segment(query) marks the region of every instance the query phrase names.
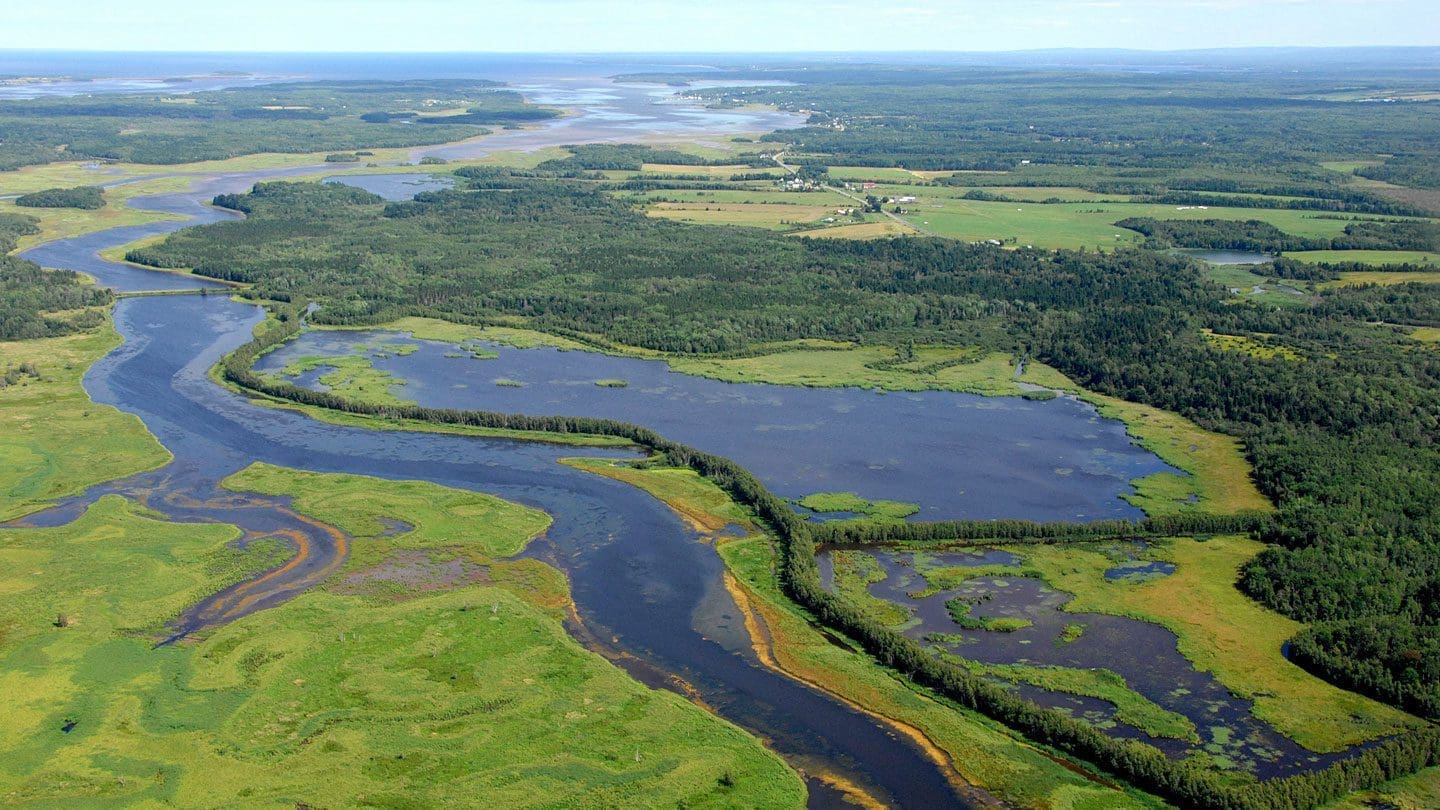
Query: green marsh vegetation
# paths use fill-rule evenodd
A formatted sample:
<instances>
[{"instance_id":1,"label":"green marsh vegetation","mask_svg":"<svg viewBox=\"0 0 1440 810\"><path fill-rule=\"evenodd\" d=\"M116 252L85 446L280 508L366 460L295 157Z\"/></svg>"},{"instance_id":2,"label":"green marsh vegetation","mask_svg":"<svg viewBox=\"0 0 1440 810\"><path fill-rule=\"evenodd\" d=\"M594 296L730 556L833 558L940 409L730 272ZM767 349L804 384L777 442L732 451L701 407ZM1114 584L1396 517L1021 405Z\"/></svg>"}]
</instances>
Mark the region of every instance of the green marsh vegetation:
<instances>
[{"instance_id":1,"label":"green marsh vegetation","mask_svg":"<svg viewBox=\"0 0 1440 810\"><path fill-rule=\"evenodd\" d=\"M953 622L962 629L979 630L1004 633L1023 629L1033 624L1030 620L1016 617L984 617L974 615L973 610L978 603L976 598L960 595L946 601L946 608Z\"/></svg>"},{"instance_id":2,"label":"green marsh vegetation","mask_svg":"<svg viewBox=\"0 0 1440 810\"><path fill-rule=\"evenodd\" d=\"M875 620L889 627L901 628L914 623L915 618L907 607L873 595L869 589L870 585L885 581L888 575L877 559L872 555L863 551L837 550L832 553L835 591L868 614Z\"/></svg>"},{"instance_id":3,"label":"green marsh vegetation","mask_svg":"<svg viewBox=\"0 0 1440 810\"><path fill-rule=\"evenodd\" d=\"M1134 726L1155 737L1166 737L1199 743L1196 726L1189 718L1163 708L1131 689L1118 674L1105 669L1084 669L1016 664L989 664L967 661L963 665L977 673L1013 683L1022 683L1057 692L1095 698L1112 704L1116 709L1115 720Z\"/></svg>"},{"instance_id":4,"label":"green marsh vegetation","mask_svg":"<svg viewBox=\"0 0 1440 810\"><path fill-rule=\"evenodd\" d=\"M820 513L848 512L873 517L896 519L901 519L920 512L920 507L915 504L884 500L869 501L851 492L837 492L835 493L814 493L798 500L798 505L813 512Z\"/></svg>"},{"instance_id":5,"label":"green marsh vegetation","mask_svg":"<svg viewBox=\"0 0 1440 810\"><path fill-rule=\"evenodd\" d=\"M101 500L73 525L52 529L0 530L0 552L12 574L0 612L0 677L7 694L0 792L11 802L202 804L217 794L255 803L465 802L479 795L505 806L530 806L540 799L579 804L687 803L693 805L798 806L805 788L793 772L752 738L670 692L650 690L573 641L560 625L568 600L563 575L532 560L503 561L549 523L545 514L493 498L425 483L306 473L256 465L228 479L232 488L296 496L295 508L353 534L355 555L328 585L177 646L153 647L153 637L179 609L270 562L269 554L239 554L225 545L239 534L232 526L166 524L114 495ZM42 671L29 664L39 655L48 662ZM397 534L384 520L405 524Z\"/></svg>"}]
</instances>

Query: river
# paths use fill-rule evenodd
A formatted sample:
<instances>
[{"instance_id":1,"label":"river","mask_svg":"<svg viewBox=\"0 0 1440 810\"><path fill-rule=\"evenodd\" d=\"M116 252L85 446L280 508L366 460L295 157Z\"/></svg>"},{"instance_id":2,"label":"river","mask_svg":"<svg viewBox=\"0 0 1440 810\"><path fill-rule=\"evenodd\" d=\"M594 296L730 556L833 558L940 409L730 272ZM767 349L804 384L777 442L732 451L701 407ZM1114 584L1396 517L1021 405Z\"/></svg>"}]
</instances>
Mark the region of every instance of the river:
<instances>
[{"instance_id":1,"label":"river","mask_svg":"<svg viewBox=\"0 0 1440 810\"><path fill-rule=\"evenodd\" d=\"M838 805L841 794L812 776L829 773L851 781L890 804L919 807L990 803L982 792L960 793L926 754L893 728L830 697L762 666L754 656L738 609L722 586L722 562L670 509L636 488L554 463L577 450L524 442L338 427L256 405L210 382L206 372L224 353L245 342L262 311L221 295L124 298L114 306L115 324L125 343L89 370L84 384L94 399L137 415L176 457L170 466L104 485L27 520L31 525L53 525L73 518L84 506L108 491L132 496L178 520L220 520L241 526L247 539L280 535L303 549L301 564L248 590L231 589L195 606L175 623L176 638L213 623L235 620L314 585L343 561L345 537L293 514L284 499L240 496L217 489L219 480L255 461L320 472L346 472L396 479L419 479L487 493L546 510L555 524L528 552L566 571L583 628L573 628L583 640L625 654L622 665L651 685L675 688L677 679L713 710L755 733L808 775L812 806ZM114 229L41 245L23 255L46 266L79 270L120 291L218 287L195 277L144 270L102 260L97 251L148 236L234 216L203 204L217 193L243 191L258 181L324 173L334 167L314 166L275 171L197 175L190 191L132 200L133 207L177 213L190 219ZM604 101L577 115L525 132L508 132L464 144L467 154L572 143L583 137L633 138L636 119L607 117ZM772 128L774 116L722 112L710 128L695 126L709 113L696 106L666 104L652 114L659 133L713 131L715 135ZM626 105L654 95L653 85L625 95ZM592 79L597 95L610 90Z\"/></svg>"}]
</instances>

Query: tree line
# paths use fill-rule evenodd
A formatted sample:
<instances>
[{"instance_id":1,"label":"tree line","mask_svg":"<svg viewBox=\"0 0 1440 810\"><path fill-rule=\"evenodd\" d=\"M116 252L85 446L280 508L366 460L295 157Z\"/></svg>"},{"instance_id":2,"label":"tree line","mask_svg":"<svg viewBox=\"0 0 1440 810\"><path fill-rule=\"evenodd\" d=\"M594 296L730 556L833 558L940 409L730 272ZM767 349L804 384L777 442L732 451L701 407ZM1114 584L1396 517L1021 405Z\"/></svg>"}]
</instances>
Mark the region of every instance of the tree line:
<instances>
[{"instance_id":1,"label":"tree line","mask_svg":"<svg viewBox=\"0 0 1440 810\"><path fill-rule=\"evenodd\" d=\"M1274 225L1260 220L1239 221L1212 219L1190 220L1161 220L1145 217L1124 219L1114 223L1118 227L1134 230L1162 245L1189 248L1246 250L1271 253L1324 250L1402 250L1429 251L1440 249L1440 226L1430 221L1390 220L1360 220L1345 226L1343 235L1332 237L1304 237L1287 234Z\"/></svg>"}]
</instances>

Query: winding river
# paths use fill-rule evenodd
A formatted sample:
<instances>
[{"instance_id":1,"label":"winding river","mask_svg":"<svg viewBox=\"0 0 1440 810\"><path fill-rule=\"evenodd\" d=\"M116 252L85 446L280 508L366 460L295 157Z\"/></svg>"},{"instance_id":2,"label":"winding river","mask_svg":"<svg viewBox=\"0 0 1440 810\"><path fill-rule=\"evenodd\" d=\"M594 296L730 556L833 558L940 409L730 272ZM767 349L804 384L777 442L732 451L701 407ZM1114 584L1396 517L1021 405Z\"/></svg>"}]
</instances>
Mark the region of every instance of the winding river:
<instances>
[{"instance_id":1,"label":"winding river","mask_svg":"<svg viewBox=\"0 0 1440 810\"><path fill-rule=\"evenodd\" d=\"M884 802L919 807L994 803L979 791L960 790L920 748L886 724L759 664L738 609L724 589L720 557L665 506L637 488L555 463L578 450L526 442L368 430L323 424L297 414L260 407L210 382L206 372L223 354L248 340L262 309L214 295L130 297L116 303L113 319L125 343L90 369L84 383L94 400L137 414L176 458L161 469L101 486L26 520L30 526L67 522L102 494L114 492L133 497L179 521L216 520L239 525L248 540L279 536L291 542L300 553L283 567L204 600L176 620L172 641L207 625L233 620L279 602L322 580L344 561L349 537L290 511L286 500L228 493L217 482L256 460L306 470L425 480L491 494L545 510L554 517L553 526L528 552L561 568L569 577L581 625L571 629L649 684L689 692L720 714L755 733L810 777L811 806L837 805L843 795L815 775L850 781ZM219 287L203 279L140 269L103 260L96 251L233 215L204 204L216 193L243 191L259 180L322 174L333 167L315 166L265 172L197 175L189 191L132 200L133 207L185 215L189 219L118 228L41 245L23 255L45 266L78 270L121 292ZM466 154L574 143L580 136L634 139L637 118L604 115L580 129L574 115L552 126L493 136L502 146L466 141ZM693 130L706 111L672 104L643 109L658 133ZM724 113L712 130L717 134L774 128L775 116ZM642 105L655 88L643 88L624 95L625 104ZM617 455L587 447L584 455ZM597 95L611 94L594 80Z\"/></svg>"}]
</instances>

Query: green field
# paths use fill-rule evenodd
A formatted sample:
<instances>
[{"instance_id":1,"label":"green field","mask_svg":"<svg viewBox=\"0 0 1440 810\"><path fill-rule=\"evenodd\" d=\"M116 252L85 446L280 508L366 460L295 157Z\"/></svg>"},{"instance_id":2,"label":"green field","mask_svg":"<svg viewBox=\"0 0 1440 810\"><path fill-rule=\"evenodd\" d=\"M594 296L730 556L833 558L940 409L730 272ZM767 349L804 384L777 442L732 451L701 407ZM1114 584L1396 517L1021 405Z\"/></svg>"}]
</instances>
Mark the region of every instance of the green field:
<instances>
[{"instance_id":1,"label":"green field","mask_svg":"<svg viewBox=\"0 0 1440 810\"><path fill-rule=\"evenodd\" d=\"M87 487L165 464L172 458L137 418L109 406L95 404L82 387L82 375L94 363L118 345L121 340L108 322L100 329L91 333L17 342L0 342L0 370L33 362L41 374L40 380L26 376L18 383L0 389L0 520L9 520L46 507L56 499L81 492Z\"/></svg>"},{"instance_id":2,"label":"green field","mask_svg":"<svg viewBox=\"0 0 1440 810\"><path fill-rule=\"evenodd\" d=\"M1308 263L1322 262L1331 263L1355 262L1379 266L1406 263L1435 265L1440 271L1440 253L1419 251L1381 250L1327 250L1325 251L1300 251L1283 253L1285 257Z\"/></svg>"},{"instance_id":3,"label":"green field","mask_svg":"<svg viewBox=\"0 0 1440 810\"><path fill-rule=\"evenodd\" d=\"M1319 217L1315 211L1137 203L1095 200L1102 195L1080 196L1088 192L1066 187L987 187L979 190L1041 200L1051 197L1074 198L1080 201L1050 204L964 200L961 196L974 189L962 187L918 187L898 185L881 185L864 193L890 197L917 196L917 201L899 204L907 210L904 218L918 228L942 236L970 241L997 240L1011 246L1032 245L1039 248L1107 249L1144 242L1143 237L1132 231L1115 227L1113 223L1131 217L1192 220L1260 220L1272 224L1288 234L1305 237L1333 237L1341 235L1349 220Z\"/></svg>"},{"instance_id":4,"label":"green field","mask_svg":"<svg viewBox=\"0 0 1440 810\"><path fill-rule=\"evenodd\" d=\"M484 496L433 485L252 467L229 480L230 487L297 495L296 508L354 534L356 554L331 584L180 645L153 647L160 625L186 605L256 566L259 560L224 545L239 532L225 525L188 526L152 520L118 497L105 498L71 527L1 531L0 682L7 699L0 707L0 794L7 804L210 806L219 797L250 806L443 805L483 800L497 806L799 806L805 789L793 771L749 736L670 692L650 690L577 644L560 625L568 599L562 575L535 561L496 562L549 523L544 514ZM415 527L388 537L382 516Z\"/></svg>"},{"instance_id":5,"label":"green field","mask_svg":"<svg viewBox=\"0 0 1440 810\"><path fill-rule=\"evenodd\" d=\"M1440 270L1435 271L1405 272L1376 270L1378 271L1362 271L1341 273L1339 280L1323 282L1317 285L1321 288L1329 288L1368 285L1390 286L1404 284L1440 284Z\"/></svg>"},{"instance_id":6,"label":"green field","mask_svg":"<svg viewBox=\"0 0 1440 810\"><path fill-rule=\"evenodd\" d=\"M897 183L915 182L921 179L919 175L903 168L890 168L855 166L830 166L827 175L830 180L886 182Z\"/></svg>"}]
</instances>

